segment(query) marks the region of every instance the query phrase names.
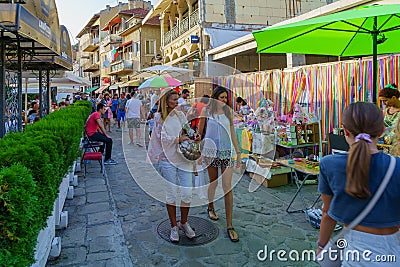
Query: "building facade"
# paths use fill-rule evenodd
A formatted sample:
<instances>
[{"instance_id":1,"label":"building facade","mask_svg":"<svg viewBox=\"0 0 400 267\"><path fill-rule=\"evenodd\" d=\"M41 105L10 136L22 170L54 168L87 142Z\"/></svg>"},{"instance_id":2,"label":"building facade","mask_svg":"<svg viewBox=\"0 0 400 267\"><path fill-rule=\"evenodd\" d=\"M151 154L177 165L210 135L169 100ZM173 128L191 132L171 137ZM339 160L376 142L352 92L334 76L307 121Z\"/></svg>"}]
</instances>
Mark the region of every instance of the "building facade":
<instances>
[{"instance_id":1,"label":"building facade","mask_svg":"<svg viewBox=\"0 0 400 267\"><path fill-rule=\"evenodd\" d=\"M237 39L249 33L253 30L259 29L299 15L320 7L332 1L325 0L291 1L278 0L274 1L256 0L252 1L244 0L161 0L155 6L149 14L143 21L144 24L149 19L155 16L160 16L161 40L161 52L164 64L173 65L185 62L191 62L201 60L205 60L206 51L220 46L224 44Z\"/></svg>"}]
</instances>

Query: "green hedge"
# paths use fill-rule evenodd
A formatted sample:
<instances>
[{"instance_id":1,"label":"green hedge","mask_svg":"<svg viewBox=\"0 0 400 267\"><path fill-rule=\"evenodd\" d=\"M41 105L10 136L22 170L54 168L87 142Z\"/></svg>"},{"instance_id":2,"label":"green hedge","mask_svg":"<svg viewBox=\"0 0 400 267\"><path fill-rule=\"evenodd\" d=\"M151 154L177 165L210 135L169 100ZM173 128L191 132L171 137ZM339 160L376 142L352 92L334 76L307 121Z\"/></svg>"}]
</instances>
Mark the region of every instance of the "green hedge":
<instances>
[{"instance_id":1,"label":"green hedge","mask_svg":"<svg viewBox=\"0 0 400 267\"><path fill-rule=\"evenodd\" d=\"M57 197L59 185L70 167L79 154L79 145L83 127L91 111L91 103L87 101L77 101L75 104L50 114L34 124L27 126L24 132L7 134L4 138L0 138L0 156L1 160L0 165L0 266L28 266L34 262L34 250L38 233L46 226L47 217L51 215L54 202Z\"/></svg>"}]
</instances>

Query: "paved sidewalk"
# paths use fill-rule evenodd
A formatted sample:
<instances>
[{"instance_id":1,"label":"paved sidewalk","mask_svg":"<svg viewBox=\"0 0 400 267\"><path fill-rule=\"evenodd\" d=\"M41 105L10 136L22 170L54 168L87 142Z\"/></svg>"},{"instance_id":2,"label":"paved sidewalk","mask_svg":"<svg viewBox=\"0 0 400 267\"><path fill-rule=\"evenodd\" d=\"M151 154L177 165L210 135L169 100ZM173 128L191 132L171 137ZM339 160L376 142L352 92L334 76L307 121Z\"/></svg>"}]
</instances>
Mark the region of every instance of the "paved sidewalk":
<instances>
[{"instance_id":1,"label":"paved sidewalk","mask_svg":"<svg viewBox=\"0 0 400 267\"><path fill-rule=\"evenodd\" d=\"M246 174L234 188L234 205L233 224L239 235L240 241L236 243L231 242L225 232L224 200L215 201L215 207L220 219L214 223L219 227L219 235L216 240L204 245L189 247L174 245L160 238L157 233L156 228L159 223L167 219L167 214L165 205L146 194L134 180L146 181L152 182L155 173L146 162L146 150L133 145L128 145L127 132L118 132L113 129L113 158L120 163L114 166L106 166L106 176L101 176L98 162L90 162L89 173L83 180L83 174L79 174L79 186L75 188L75 196L73 200L68 200L64 209L69 211L69 224L67 229L58 231L56 235L62 237L62 248L61 255L57 260L48 262L48 266L318 266L314 263L305 261L278 261L276 251L273 257L260 261L257 257L258 252L267 246L268 254L273 250L285 249L288 260L290 250L296 250L300 256L303 250L315 249L319 231L306 222L304 213L287 214L285 209L296 188L292 185L269 189L261 187L251 194L248 189L250 179ZM207 218L206 206L191 208L189 215ZM316 194L316 185L304 187L306 196L310 201ZM300 208L300 201L296 201L295 207Z\"/></svg>"}]
</instances>

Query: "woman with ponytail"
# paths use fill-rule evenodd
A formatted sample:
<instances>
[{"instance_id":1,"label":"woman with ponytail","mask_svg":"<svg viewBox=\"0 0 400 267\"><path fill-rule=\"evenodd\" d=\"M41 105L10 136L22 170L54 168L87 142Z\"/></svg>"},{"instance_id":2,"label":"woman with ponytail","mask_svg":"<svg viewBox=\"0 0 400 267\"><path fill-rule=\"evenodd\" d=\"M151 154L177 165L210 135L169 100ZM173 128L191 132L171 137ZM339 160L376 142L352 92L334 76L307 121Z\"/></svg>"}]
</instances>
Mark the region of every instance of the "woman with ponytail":
<instances>
[{"instance_id":1,"label":"woman with ponytail","mask_svg":"<svg viewBox=\"0 0 400 267\"><path fill-rule=\"evenodd\" d=\"M318 243L318 254L328 242L338 221L346 226L350 223L363 211L378 188L387 172L390 160L390 156L378 151L377 146L377 140L385 129L382 112L374 103L358 102L349 105L343 113L342 122L347 143L351 146L348 153L329 155L323 158L320 163L319 191L323 201L323 212ZM385 255L394 255L400 260L400 240L398 236L400 221L400 159L397 158L395 168L388 185L370 213L343 238L348 242L343 254L350 250L357 250L361 254L367 250L373 252L367 256L371 261L360 256L360 262L343 259L343 266L380 266L381 262L374 261L376 256ZM384 266L395 266L386 262Z\"/></svg>"}]
</instances>

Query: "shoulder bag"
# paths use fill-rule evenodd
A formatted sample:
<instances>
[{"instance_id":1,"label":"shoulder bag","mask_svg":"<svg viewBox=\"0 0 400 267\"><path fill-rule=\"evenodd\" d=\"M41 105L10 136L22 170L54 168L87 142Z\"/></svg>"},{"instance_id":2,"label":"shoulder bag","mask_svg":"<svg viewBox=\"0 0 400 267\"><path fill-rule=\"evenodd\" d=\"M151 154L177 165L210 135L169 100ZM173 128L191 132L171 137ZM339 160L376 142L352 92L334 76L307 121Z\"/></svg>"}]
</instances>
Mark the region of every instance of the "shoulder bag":
<instances>
[{"instance_id":1,"label":"shoulder bag","mask_svg":"<svg viewBox=\"0 0 400 267\"><path fill-rule=\"evenodd\" d=\"M363 211L346 227L342 231L329 241L321 252L317 256L317 261L321 267L338 267L342 265L342 257L343 253L340 253L341 248L338 246L337 241L341 238L345 236L367 216L376 204L379 199L383 193L393 174L395 168L396 160L392 155L389 166L385 176L377 191ZM332 251L337 251L337 254L333 255L337 257L330 257ZM336 258L336 260L332 259Z\"/></svg>"}]
</instances>

